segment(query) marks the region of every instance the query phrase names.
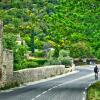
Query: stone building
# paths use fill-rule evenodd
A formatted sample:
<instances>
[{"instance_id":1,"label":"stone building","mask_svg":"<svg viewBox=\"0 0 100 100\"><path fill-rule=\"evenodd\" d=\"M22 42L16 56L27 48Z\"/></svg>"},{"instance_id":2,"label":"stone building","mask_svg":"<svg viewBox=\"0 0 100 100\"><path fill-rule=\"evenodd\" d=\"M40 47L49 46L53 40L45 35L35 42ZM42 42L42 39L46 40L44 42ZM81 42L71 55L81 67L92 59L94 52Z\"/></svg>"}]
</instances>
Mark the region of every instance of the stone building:
<instances>
[{"instance_id":1,"label":"stone building","mask_svg":"<svg viewBox=\"0 0 100 100\"><path fill-rule=\"evenodd\" d=\"M3 38L3 24L0 20L0 87L1 87L10 82L11 82L11 81L13 77L13 54L11 50L4 49L3 46L2 40Z\"/></svg>"}]
</instances>

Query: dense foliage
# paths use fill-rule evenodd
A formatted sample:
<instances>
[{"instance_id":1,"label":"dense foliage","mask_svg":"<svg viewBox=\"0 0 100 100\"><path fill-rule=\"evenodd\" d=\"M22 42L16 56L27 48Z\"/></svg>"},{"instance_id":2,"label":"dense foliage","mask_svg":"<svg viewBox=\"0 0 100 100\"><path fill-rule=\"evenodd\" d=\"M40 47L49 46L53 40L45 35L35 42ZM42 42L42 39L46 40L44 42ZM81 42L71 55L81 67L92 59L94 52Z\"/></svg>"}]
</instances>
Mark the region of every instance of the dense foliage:
<instances>
[{"instance_id":1,"label":"dense foliage","mask_svg":"<svg viewBox=\"0 0 100 100\"><path fill-rule=\"evenodd\" d=\"M69 58L68 50L63 50L65 49L59 50L59 51L55 49L56 50L49 51L47 57L48 59L46 63L44 64L47 65L59 65L59 64L61 65L65 65L65 67L73 65L72 64L72 60L73 60L70 56ZM57 51L58 51L58 52L57 53ZM56 55L58 56L55 56Z\"/></svg>"},{"instance_id":2,"label":"dense foliage","mask_svg":"<svg viewBox=\"0 0 100 100\"><path fill-rule=\"evenodd\" d=\"M95 99L99 100L100 98L100 81L99 81L95 83L90 86L87 91L87 100L95 100Z\"/></svg>"},{"instance_id":3,"label":"dense foliage","mask_svg":"<svg viewBox=\"0 0 100 100\"><path fill-rule=\"evenodd\" d=\"M23 39L24 39L28 46L30 50L34 52L34 48L37 49L45 49L51 47L55 48L56 51L55 56L59 56L57 54L57 50L64 49L70 49L70 55L75 58L77 57L81 58L88 57L92 57L96 56L96 57L100 58L100 8L100 1L98 0L6 0L2 1L1 3L0 1L0 19L2 19L4 23L4 31L5 35L7 35L11 34L15 35L20 33L22 38ZM5 47L10 48L12 47L13 43L12 44L8 43L9 46L5 45ZM11 43L13 40L10 39Z\"/></svg>"}]
</instances>

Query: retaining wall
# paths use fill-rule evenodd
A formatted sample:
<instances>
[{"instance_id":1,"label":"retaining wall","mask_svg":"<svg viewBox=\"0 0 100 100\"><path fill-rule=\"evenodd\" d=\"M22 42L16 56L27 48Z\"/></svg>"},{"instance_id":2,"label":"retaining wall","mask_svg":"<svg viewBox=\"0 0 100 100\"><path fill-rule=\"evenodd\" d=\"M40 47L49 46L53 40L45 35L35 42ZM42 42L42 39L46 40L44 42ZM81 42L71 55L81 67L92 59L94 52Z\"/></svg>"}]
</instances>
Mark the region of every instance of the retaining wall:
<instances>
[{"instance_id":1,"label":"retaining wall","mask_svg":"<svg viewBox=\"0 0 100 100\"><path fill-rule=\"evenodd\" d=\"M13 81L20 83L18 84L24 83L31 82L39 80L44 79L58 75L60 75L66 73L67 73L74 70L74 65L71 67L67 68L66 69L64 65L51 65L53 66L48 66L36 68L32 68L20 70L18 71L14 71L13 77Z\"/></svg>"}]
</instances>

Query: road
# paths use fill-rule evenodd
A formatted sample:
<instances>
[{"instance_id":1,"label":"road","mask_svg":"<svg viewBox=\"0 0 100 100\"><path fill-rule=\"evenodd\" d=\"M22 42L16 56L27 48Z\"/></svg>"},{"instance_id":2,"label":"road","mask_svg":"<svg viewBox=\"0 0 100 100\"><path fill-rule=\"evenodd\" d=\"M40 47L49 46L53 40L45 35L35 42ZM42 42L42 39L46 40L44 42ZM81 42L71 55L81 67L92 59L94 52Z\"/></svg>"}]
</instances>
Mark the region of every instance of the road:
<instances>
[{"instance_id":1,"label":"road","mask_svg":"<svg viewBox=\"0 0 100 100\"><path fill-rule=\"evenodd\" d=\"M14 90L14 91L2 93L1 91L0 96L0 100L85 100L86 94L86 90L89 85L94 82L95 82L94 78L93 67L77 67L79 68L75 69L79 71L76 73L72 73L74 74L67 75L63 77L58 78L44 82L39 83L37 84L31 85L21 88Z\"/></svg>"}]
</instances>

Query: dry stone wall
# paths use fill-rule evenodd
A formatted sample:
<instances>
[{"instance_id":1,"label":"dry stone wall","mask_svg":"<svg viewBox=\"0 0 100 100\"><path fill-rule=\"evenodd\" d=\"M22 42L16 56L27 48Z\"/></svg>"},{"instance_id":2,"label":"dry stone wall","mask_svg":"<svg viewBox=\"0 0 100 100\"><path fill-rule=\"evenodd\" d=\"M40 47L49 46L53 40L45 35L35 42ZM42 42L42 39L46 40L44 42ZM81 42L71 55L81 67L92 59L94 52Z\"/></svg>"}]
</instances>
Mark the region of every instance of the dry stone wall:
<instances>
[{"instance_id":1,"label":"dry stone wall","mask_svg":"<svg viewBox=\"0 0 100 100\"><path fill-rule=\"evenodd\" d=\"M18 82L19 84L24 83L36 81L43 79L44 79L58 75L59 75L73 71L75 66L74 65L71 67L67 68L66 69L64 65L51 65L53 66L48 66L36 68L25 69L17 71L14 71L14 77L13 77L15 82Z\"/></svg>"}]
</instances>

